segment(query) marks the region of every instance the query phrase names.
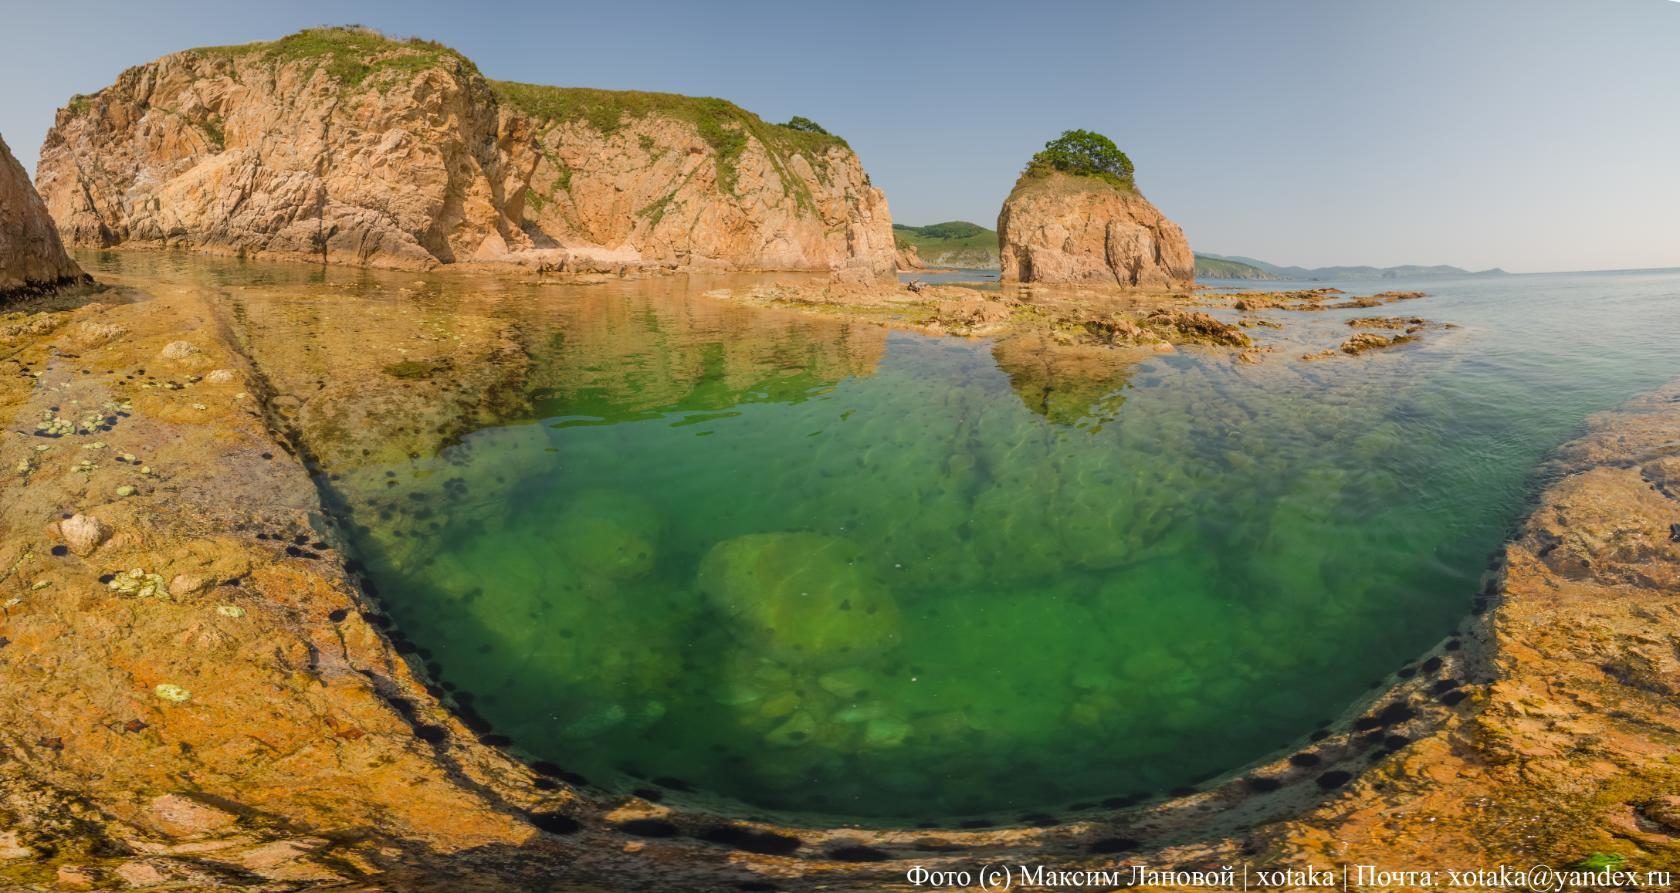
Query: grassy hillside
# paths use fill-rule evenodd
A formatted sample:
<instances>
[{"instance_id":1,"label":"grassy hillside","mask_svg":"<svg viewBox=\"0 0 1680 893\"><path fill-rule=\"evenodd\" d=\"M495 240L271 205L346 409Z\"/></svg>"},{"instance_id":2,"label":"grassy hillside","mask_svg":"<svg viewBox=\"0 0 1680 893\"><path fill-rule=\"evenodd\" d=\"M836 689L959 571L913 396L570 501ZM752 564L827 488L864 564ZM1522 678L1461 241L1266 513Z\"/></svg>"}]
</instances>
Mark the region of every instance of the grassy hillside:
<instances>
[{"instance_id":1,"label":"grassy hillside","mask_svg":"<svg viewBox=\"0 0 1680 893\"><path fill-rule=\"evenodd\" d=\"M908 245L916 247L919 257L926 263L934 266L983 267L996 267L998 263L998 237L995 231L964 221L949 221L921 227L893 224L895 242L901 247Z\"/></svg>"},{"instance_id":2,"label":"grassy hillside","mask_svg":"<svg viewBox=\"0 0 1680 893\"><path fill-rule=\"evenodd\" d=\"M324 67L330 77L356 87L389 71L405 76L452 61L475 73L477 67L462 54L439 43L415 38L395 40L374 30L356 26L307 28L278 40L228 46L203 47L190 51L202 55L235 58L259 54L281 64L294 61L315 62Z\"/></svg>"},{"instance_id":3,"label":"grassy hillside","mask_svg":"<svg viewBox=\"0 0 1680 893\"><path fill-rule=\"evenodd\" d=\"M1195 254L1195 274L1197 278L1237 279L1252 280L1273 280L1279 277L1265 270L1253 265L1225 258Z\"/></svg>"}]
</instances>

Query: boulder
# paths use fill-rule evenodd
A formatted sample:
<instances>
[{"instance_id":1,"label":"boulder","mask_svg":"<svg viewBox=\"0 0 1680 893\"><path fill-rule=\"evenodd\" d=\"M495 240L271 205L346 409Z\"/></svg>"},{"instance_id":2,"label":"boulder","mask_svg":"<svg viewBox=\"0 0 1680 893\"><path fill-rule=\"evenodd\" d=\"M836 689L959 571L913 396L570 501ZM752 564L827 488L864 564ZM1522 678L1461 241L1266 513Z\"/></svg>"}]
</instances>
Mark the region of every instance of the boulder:
<instances>
[{"instance_id":1,"label":"boulder","mask_svg":"<svg viewBox=\"0 0 1680 893\"><path fill-rule=\"evenodd\" d=\"M78 513L59 523L60 533L70 551L79 556L84 557L90 555L111 536L111 528L98 518Z\"/></svg>"},{"instance_id":2,"label":"boulder","mask_svg":"<svg viewBox=\"0 0 1680 893\"><path fill-rule=\"evenodd\" d=\"M855 545L843 539L819 534L790 532L745 535L713 546L700 564L699 585L711 604L740 628L745 637L788 664L798 666L834 666L897 646L900 634L900 614L896 602Z\"/></svg>"},{"instance_id":3,"label":"boulder","mask_svg":"<svg viewBox=\"0 0 1680 893\"><path fill-rule=\"evenodd\" d=\"M570 497L556 524L555 549L568 567L584 574L605 580L632 580L646 575L653 567L660 524L657 514L646 502L630 494L605 490L589 490Z\"/></svg>"}]
</instances>

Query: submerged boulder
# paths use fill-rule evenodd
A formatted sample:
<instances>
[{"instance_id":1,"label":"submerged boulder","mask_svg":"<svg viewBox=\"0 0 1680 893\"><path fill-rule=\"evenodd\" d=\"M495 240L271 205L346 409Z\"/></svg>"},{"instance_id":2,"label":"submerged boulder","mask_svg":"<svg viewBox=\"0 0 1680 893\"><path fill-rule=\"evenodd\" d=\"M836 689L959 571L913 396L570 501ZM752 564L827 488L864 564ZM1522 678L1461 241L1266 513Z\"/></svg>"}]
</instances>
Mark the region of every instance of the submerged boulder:
<instances>
[{"instance_id":1,"label":"submerged boulder","mask_svg":"<svg viewBox=\"0 0 1680 893\"><path fill-rule=\"evenodd\" d=\"M718 544L703 558L698 583L712 605L783 660L800 665L831 664L890 649L900 641L900 615L896 602L853 544L841 538L811 533L772 533L741 536Z\"/></svg>"},{"instance_id":2,"label":"submerged boulder","mask_svg":"<svg viewBox=\"0 0 1680 893\"><path fill-rule=\"evenodd\" d=\"M48 291L58 287L84 281L87 277L65 252L57 231L44 203L33 187L26 172L0 138L0 298L16 293Z\"/></svg>"},{"instance_id":3,"label":"submerged boulder","mask_svg":"<svg viewBox=\"0 0 1680 893\"><path fill-rule=\"evenodd\" d=\"M626 493L604 490L589 490L572 497L556 523L556 551L568 566L587 575L609 580L632 580L646 575L653 567L660 520L652 507L639 498Z\"/></svg>"}]
</instances>

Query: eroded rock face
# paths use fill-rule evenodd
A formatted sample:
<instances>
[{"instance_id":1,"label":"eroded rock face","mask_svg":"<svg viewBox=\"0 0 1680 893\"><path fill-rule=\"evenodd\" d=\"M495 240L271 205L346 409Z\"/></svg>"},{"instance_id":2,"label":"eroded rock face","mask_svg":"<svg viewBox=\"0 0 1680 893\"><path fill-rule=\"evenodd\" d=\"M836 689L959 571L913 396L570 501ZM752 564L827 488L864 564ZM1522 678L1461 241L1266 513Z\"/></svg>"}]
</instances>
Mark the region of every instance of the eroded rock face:
<instances>
[{"instance_id":1,"label":"eroded rock face","mask_svg":"<svg viewBox=\"0 0 1680 893\"><path fill-rule=\"evenodd\" d=\"M1005 202L998 221L1002 278L1010 281L1119 286L1130 288L1177 289L1192 285L1195 259L1182 230L1137 192L1119 188L1097 178L1053 173L1023 176Z\"/></svg>"},{"instance_id":2,"label":"eroded rock face","mask_svg":"<svg viewBox=\"0 0 1680 893\"><path fill-rule=\"evenodd\" d=\"M918 249L913 245L906 245L897 249L897 267L901 270L914 270L925 269L926 265L920 257Z\"/></svg>"},{"instance_id":3,"label":"eroded rock face","mask_svg":"<svg viewBox=\"0 0 1680 893\"><path fill-rule=\"evenodd\" d=\"M512 262L559 270L618 270L635 267L817 270L889 275L895 260L889 213L882 193L871 185L856 156L838 139L772 125L722 100L491 84L467 58L431 43L390 41L364 31L307 31L274 43L185 51L126 71L113 86L62 109L43 149L37 184L68 242L80 245L134 244L400 268L421 268L462 261Z\"/></svg>"},{"instance_id":4,"label":"eroded rock face","mask_svg":"<svg viewBox=\"0 0 1680 893\"><path fill-rule=\"evenodd\" d=\"M48 290L85 279L79 267L68 257L46 208L30 182L26 172L0 138L0 297L19 292Z\"/></svg>"}]
</instances>

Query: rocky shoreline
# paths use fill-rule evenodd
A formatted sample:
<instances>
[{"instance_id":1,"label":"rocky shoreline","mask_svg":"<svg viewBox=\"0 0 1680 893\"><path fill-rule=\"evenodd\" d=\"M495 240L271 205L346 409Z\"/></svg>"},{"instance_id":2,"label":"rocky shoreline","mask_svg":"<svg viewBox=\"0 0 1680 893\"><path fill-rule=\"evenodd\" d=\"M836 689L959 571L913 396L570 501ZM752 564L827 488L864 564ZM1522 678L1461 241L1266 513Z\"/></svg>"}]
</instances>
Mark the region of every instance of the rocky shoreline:
<instances>
[{"instance_id":1,"label":"rocky shoreline","mask_svg":"<svg viewBox=\"0 0 1680 893\"><path fill-rule=\"evenodd\" d=\"M310 478L322 461L311 431L331 405L292 408L270 382L279 362L245 346L209 294L189 288L144 290L119 284L105 293L0 314L0 494L0 676L0 746L0 880L21 888L521 890L539 882L573 889L908 890L905 872L1004 861L1065 867L1378 864L1405 869L1569 862L1610 852L1643 869L1680 864L1680 663L1671 644L1680 629L1680 384L1601 417L1558 457L1532 517L1491 565L1476 611L1456 634L1403 668L1301 748L1224 782L1158 803L1097 803L1000 827L901 829L787 827L665 802L659 790L619 796L595 790L561 766L523 763L489 727L435 684L359 579L341 524ZM1246 329L1135 295L1112 295L1108 329L1058 314L1055 298L1010 305L1000 319L992 296L935 290L876 304L820 286L717 297L878 318L889 325L979 334L1000 323L1022 337L1090 351L1118 338L1145 353L1173 343L1236 343ZM422 403L455 386L441 374L404 398ZM474 342L495 350L494 331Z\"/></svg>"}]
</instances>

